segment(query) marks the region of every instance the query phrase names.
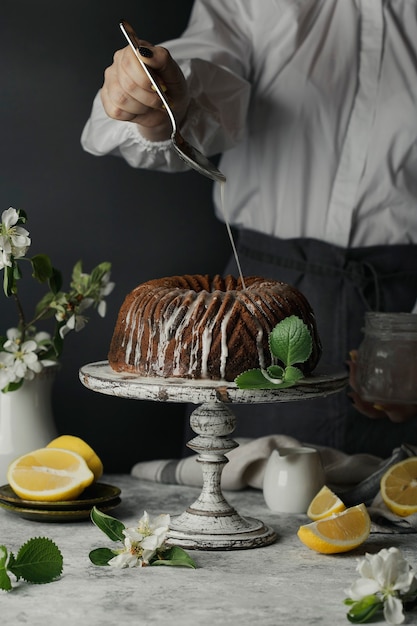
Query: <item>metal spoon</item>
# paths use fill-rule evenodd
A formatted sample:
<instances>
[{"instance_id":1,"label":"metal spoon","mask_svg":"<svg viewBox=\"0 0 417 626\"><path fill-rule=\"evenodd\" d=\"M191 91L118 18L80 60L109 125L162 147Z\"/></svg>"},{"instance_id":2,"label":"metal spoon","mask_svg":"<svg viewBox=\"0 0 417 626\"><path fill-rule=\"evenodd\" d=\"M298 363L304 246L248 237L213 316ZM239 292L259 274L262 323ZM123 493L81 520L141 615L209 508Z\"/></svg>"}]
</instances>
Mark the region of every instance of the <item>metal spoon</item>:
<instances>
[{"instance_id":1,"label":"metal spoon","mask_svg":"<svg viewBox=\"0 0 417 626\"><path fill-rule=\"evenodd\" d=\"M160 98L169 116L172 126L171 142L174 148L181 158L195 170L215 181L222 182L226 182L226 177L200 152L186 141L179 132L174 114L165 96L153 74L152 70L141 59L138 51L139 45L136 34L128 22L122 20L119 25L122 31L140 64Z\"/></svg>"}]
</instances>

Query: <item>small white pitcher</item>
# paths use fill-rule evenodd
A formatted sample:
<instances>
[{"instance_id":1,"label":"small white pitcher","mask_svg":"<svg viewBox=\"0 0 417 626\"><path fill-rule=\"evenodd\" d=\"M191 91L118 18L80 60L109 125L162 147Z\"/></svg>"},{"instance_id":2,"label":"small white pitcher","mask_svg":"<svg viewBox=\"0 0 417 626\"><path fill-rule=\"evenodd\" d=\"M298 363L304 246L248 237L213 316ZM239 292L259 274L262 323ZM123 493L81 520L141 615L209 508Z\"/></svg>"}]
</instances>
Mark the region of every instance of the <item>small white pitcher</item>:
<instances>
[{"instance_id":1,"label":"small white pitcher","mask_svg":"<svg viewBox=\"0 0 417 626\"><path fill-rule=\"evenodd\" d=\"M273 512L294 513L306 513L310 502L325 483L325 476L319 453L314 448L306 447L292 447L273 450L266 464L263 485L263 492L266 504Z\"/></svg>"}]
</instances>

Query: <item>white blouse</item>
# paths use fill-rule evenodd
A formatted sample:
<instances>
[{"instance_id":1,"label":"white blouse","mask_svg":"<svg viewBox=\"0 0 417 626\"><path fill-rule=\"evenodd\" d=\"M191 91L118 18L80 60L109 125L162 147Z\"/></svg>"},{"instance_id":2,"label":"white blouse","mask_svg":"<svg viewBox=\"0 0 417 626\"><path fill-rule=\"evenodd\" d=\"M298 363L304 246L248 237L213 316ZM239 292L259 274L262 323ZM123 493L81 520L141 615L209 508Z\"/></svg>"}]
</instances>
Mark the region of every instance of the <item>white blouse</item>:
<instances>
[{"instance_id":1,"label":"white blouse","mask_svg":"<svg viewBox=\"0 0 417 626\"><path fill-rule=\"evenodd\" d=\"M226 211L232 224L282 238L311 237L344 247L413 243L417 242L417 0L196 0L187 30L180 39L163 43L182 67L193 98L188 117L181 130L186 138L208 156L223 152L219 167L228 179L225 188ZM106 116L98 94L81 139L84 149L96 155L111 154L122 156L133 167L181 171L187 167L172 150L169 141L152 143L142 138L135 123L114 121ZM219 219L219 188L215 185L214 193Z\"/></svg>"}]
</instances>

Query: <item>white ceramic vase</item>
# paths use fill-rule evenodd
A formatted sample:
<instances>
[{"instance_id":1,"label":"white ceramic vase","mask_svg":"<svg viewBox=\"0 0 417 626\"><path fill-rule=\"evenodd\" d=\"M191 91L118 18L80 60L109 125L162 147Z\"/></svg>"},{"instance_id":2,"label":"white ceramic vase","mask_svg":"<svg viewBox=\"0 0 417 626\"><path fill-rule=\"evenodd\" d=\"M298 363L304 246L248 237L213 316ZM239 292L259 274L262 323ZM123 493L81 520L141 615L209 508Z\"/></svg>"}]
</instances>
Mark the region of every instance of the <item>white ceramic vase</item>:
<instances>
[{"instance_id":1,"label":"white ceramic vase","mask_svg":"<svg viewBox=\"0 0 417 626\"><path fill-rule=\"evenodd\" d=\"M18 390L4 393L0 392L0 485L7 484L7 470L10 463L16 458L26 453L46 445L57 436L52 409L51 392L58 366L54 364L43 369L32 381L26 380Z\"/></svg>"}]
</instances>

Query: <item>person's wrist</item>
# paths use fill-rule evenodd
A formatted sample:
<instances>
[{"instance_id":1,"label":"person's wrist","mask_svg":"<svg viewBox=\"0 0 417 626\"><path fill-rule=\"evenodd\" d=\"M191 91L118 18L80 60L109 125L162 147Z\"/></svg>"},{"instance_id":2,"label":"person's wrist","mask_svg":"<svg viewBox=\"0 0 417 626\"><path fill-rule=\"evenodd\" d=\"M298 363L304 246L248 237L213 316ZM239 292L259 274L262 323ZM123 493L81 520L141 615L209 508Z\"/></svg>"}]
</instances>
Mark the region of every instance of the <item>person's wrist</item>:
<instances>
[{"instance_id":1,"label":"person's wrist","mask_svg":"<svg viewBox=\"0 0 417 626\"><path fill-rule=\"evenodd\" d=\"M147 140L152 142L156 142L165 141L171 138L172 128L170 124L167 125L165 124L153 127L147 127L137 124L138 129L142 137Z\"/></svg>"}]
</instances>

